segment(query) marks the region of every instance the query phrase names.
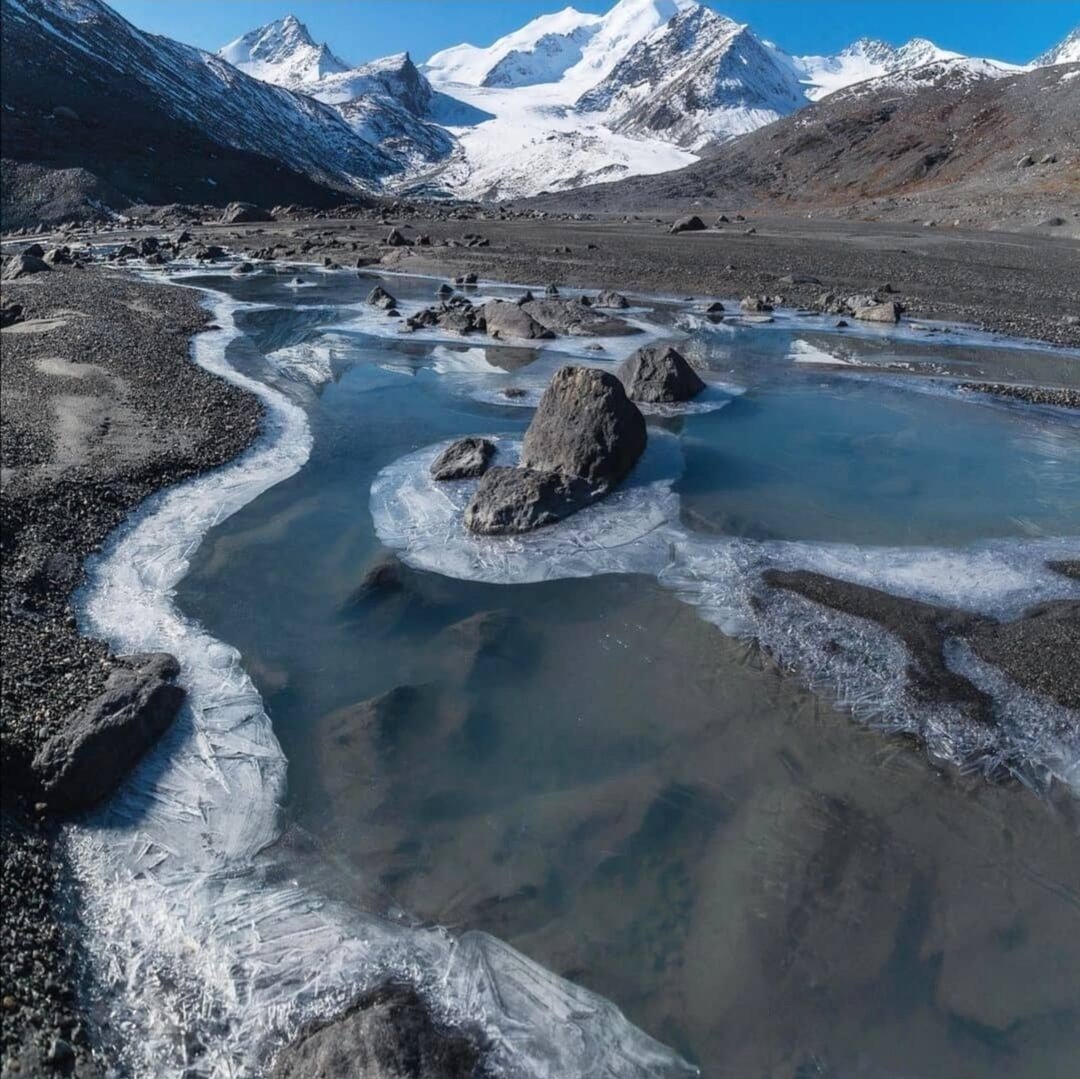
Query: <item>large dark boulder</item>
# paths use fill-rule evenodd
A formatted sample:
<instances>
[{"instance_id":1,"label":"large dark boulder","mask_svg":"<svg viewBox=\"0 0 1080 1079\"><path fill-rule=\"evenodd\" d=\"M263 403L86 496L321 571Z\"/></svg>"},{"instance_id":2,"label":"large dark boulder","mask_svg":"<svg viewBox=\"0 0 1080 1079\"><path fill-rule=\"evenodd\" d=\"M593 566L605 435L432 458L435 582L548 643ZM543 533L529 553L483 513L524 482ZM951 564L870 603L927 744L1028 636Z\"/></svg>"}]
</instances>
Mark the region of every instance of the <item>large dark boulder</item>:
<instances>
[{"instance_id":1,"label":"large dark boulder","mask_svg":"<svg viewBox=\"0 0 1080 1079\"><path fill-rule=\"evenodd\" d=\"M537 321L520 304L497 300L492 300L484 306L483 313L488 335L497 339L517 338L524 339L549 339L555 336L554 332Z\"/></svg>"},{"instance_id":2,"label":"large dark boulder","mask_svg":"<svg viewBox=\"0 0 1080 1079\"><path fill-rule=\"evenodd\" d=\"M671 345L653 344L638 349L621 364L617 372L631 400L654 403L671 403L689 400L705 389L705 384L681 354Z\"/></svg>"},{"instance_id":3,"label":"large dark boulder","mask_svg":"<svg viewBox=\"0 0 1080 1079\"><path fill-rule=\"evenodd\" d=\"M545 472L555 471L571 477L579 477L596 491L605 491L617 485L629 472L645 449L647 438L644 417L627 396L621 382L611 374L590 368L566 365L556 372L544 394L524 438L520 464L524 468Z\"/></svg>"},{"instance_id":4,"label":"large dark boulder","mask_svg":"<svg viewBox=\"0 0 1080 1079\"><path fill-rule=\"evenodd\" d=\"M675 221L670 228L671 233L679 233L691 231L701 231L706 229L706 226L700 217L693 215L689 215L680 218Z\"/></svg>"},{"instance_id":5,"label":"large dark boulder","mask_svg":"<svg viewBox=\"0 0 1080 1079\"><path fill-rule=\"evenodd\" d=\"M132 768L169 727L179 710L186 693L172 682L179 673L179 663L166 652L123 657L108 679L104 691L67 720L62 729L48 739L35 756L32 767L45 799L53 811L73 812L89 808L112 793Z\"/></svg>"},{"instance_id":6,"label":"large dark boulder","mask_svg":"<svg viewBox=\"0 0 1080 1079\"><path fill-rule=\"evenodd\" d=\"M439 454L431 466L431 474L436 481L445 481L479 477L488 469L490 462L496 451L494 444L485 438L467 437L455 441Z\"/></svg>"},{"instance_id":7,"label":"large dark boulder","mask_svg":"<svg viewBox=\"0 0 1080 1079\"><path fill-rule=\"evenodd\" d=\"M10 257L3 265L2 280L12 280L51 270L51 266L41 257L23 252Z\"/></svg>"},{"instance_id":8,"label":"large dark boulder","mask_svg":"<svg viewBox=\"0 0 1080 1079\"><path fill-rule=\"evenodd\" d=\"M395 297L394 297L381 286L375 286L368 295L366 302L370 305L379 307L385 310L397 309L398 303Z\"/></svg>"},{"instance_id":9,"label":"large dark boulder","mask_svg":"<svg viewBox=\"0 0 1080 1079\"><path fill-rule=\"evenodd\" d=\"M362 997L336 1019L318 1021L305 1029L293 1043L280 1051L271 1072L271 1079L473 1079L478 1073L481 1045L479 1036L445 1027L439 1024L413 988L392 983Z\"/></svg>"},{"instance_id":10,"label":"large dark boulder","mask_svg":"<svg viewBox=\"0 0 1080 1079\"><path fill-rule=\"evenodd\" d=\"M555 471L539 471L527 468L496 467L486 471L465 513L465 525L473 532L490 535L522 533L562 520L588 504L592 496L591 489L582 481Z\"/></svg>"},{"instance_id":11,"label":"large dark boulder","mask_svg":"<svg viewBox=\"0 0 1080 1079\"><path fill-rule=\"evenodd\" d=\"M233 224L263 222L269 222L274 220L273 215L268 211L254 204L247 202L231 202L225 209L220 219L222 223Z\"/></svg>"},{"instance_id":12,"label":"large dark boulder","mask_svg":"<svg viewBox=\"0 0 1080 1079\"><path fill-rule=\"evenodd\" d=\"M547 298L542 300L533 300L522 303L519 307L543 326L555 333L577 336L621 336L642 333L641 329L630 324L621 319L600 313L578 299Z\"/></svg>"}]
</instances>

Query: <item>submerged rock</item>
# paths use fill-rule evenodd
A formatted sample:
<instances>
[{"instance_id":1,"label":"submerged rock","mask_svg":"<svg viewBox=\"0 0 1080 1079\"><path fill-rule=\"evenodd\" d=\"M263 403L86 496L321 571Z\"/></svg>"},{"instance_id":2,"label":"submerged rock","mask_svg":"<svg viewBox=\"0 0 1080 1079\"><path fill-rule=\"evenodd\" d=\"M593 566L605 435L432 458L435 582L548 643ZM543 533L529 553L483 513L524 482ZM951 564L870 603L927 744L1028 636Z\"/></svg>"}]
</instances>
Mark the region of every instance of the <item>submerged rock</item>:
<instances>
[{"instance_id":1,"label":"submerged rock","mask_svg":"<svg viewBox=\"0 0 1080 1079\"><path fill-rule=\"evenodd\" d=\"M631 400L654 403L686 401L700 393L706 385L681 354L673 346L659 344L645 346L637 350L622 363L617 372L624 385Z\"/></svg>"},{"instance_id":2,"label":"submerged rock","mask_svg":"<svg viewBox=\"0 0 1080 1079\"><path fill-rule=\"evenodd\" d=\"M478 477L486 472L496 451L494 444L487 439L472 437L467 437L455 441L439 454L431 466L431 475L438 481L447 481Z\"/></svg>"},{"instance_id":3,"label":"submerged rock","mask_svg":"<svg viewBox=\"0 0 1080 1079\"><path fill-rule=\"evenodd\" d=\"M556 335L552 331L532 317L520 304L501 300L492 300L482 308L488 335L494 338L549 339Z\"/></svg>"},{"instance_id":4,"label":"submerged rock","mask_svg":"<svg viewBox=\"0 0 1080 1079\"><path fill-rule=\"evenodd\" d=\"M31 766L52 809L68 812L89 808L112 793L129 771L171 724L183 701L186 692L172 682L179 673L179 662L167 653L122 656L121 665L110 674L103 692L68 719L63 728L42 745Z\"/></svg>"},{"instance_id":5,"label":"submerged rock","mask_svg":"<svg viewBox=\"0 0 1080 1079\"><path fill-rule=\"evenodd\" d=\"M270 1079L455 1079L474 1079L478 1072L482 1048L480 1036L440 1025L413 987L389 984L359 998L342 1015L307 1026L293 1043L280 1051L272 1069Z\"/></svg>"}]
</instances>

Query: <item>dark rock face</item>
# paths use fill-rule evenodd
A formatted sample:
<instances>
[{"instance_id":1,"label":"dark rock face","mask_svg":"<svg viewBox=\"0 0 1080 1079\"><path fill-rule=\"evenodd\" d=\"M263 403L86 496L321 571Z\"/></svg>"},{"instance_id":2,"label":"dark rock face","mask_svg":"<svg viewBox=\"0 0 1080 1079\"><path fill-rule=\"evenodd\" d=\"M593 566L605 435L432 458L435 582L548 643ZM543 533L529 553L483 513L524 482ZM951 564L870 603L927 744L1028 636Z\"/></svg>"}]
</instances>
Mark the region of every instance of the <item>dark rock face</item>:
<instances>
[{"instance_id":1,"label":"dark rock face","mask_svg":"<svg viewBox=\"0 0 1080 1079\"><path fill-rule=\"evenodd\" d=\"M656 403L687 401L705 389L705 384L681 354L673 347L659 344L639 348L621 364L617 373L624 385L631 400Z\"/></svg>"},{"instance_id":2,"label":"dark rock face","mask_svg":"<svg viewBox=\"0 0 1080 1079\"><path fill-rule=\"evenodd\" d=\"M309 1026L293 1043L280 1052L271 1072L271 1079L463 1079L475 1079L481 1056L480 1037L441 1027L413 988L392 983L360 998L339 1017Z\"/></svg>"},{"instance_id":3,"label":"dark rock face","mask_svg":"<svg viewBox=\"0 0 1080 1079\"><path fill-rule=\"evenodd\" d=\"M2 280L12 280L51 270L50 265L40 256L28 254L24 252L10 257L4 265L2 273Z\"/></svg>"},{"instance_id":4,"label":"dark rock face","mask_svg":"<svg viewBox=\"0 0 1080 1079\"><path fill-rule=\"evenodd\" d=\"M385 310L397 309L398 301L393 296L380 286L375 286L368 295L366 302L370 305L379 307Z\"/></svg>"},{"instance_id":5,"label":"dark rock face","mask_svg":"<svg viewBox=\"0 0 1080 1079\"><path fill-rule=\"evenodd\" d=\"M161 653L126 657L121 665L110 674L103 692L72 717L64 727L41 747L32 766L51 808L69 812L87 809L109 795L150 747L160 738L177 714L186 693L171 682L180 672L175 657Z\"/></svg>"},{"instance_id":6,"label":"dark rock face","mask_svg":"<svg viewBox=\"0 0 1080 1079\"><path fill-rule=\"evenodd\" d=\"M252 203L239 201L228 204L223 213L221 219L222 223L237 224L244 223L269 222L274 220L273 215L268 211Z\"/></svg>"},{"instance_id":7,"label":"dark rock face","mask_svg":"<svg viewBox=\"0 0 1080 1079\"><path fill-rule=\"evenodd\" d=\"M520 307L539 323L554 333L576 336L623 336L643 332L637 327L632 326L621 319L603 315L576 299L543 299L523 302Z\"/></svg>"},{"instance_id":8,"label":"dark rock face","mask_svg":"<svg viewBox=\"0 0 1080 1079\"><path fill-rule=\"evenodd\" d=\"M700 217L693 215L689 215L677 219L671 226L669 231L674 234L691 231L701 231L706 229L706 226Z\"/></svg>"},{"instance_id":9,"label":"dark rock face","mask_svg":"<svg viewBox=\"0 0 1080 1079\"><path fill-rule=\"evenodd\" d=\"M552 331L537 321L518 304L494 299L483 307L483 313L488 335L494 338L549 339L555 336Z\"/></svg>"},{"instance_id":10,"label":"dark rock face","mask_svg":"<svg viewBox=\"0 0 1080 1079\"><path fill-rule=\"evenodd\" d=\"M590 502L591 490L584 482L556 471L539 471L528 468L495 467L486 471L465 513L465 526L474 532L487 535L522 533L563 520Z\"/></svg>"},{"instance_id":11,"label":"dark rock face","mask_svg":"<svg viewBox=\"0 0 1080 1079\"><path fill-rule=\"evenodd\" d=\"M557 472L584 480L592 489L603 492L617 485L629 472L645 449L647 438L644 417L627 396L621 382L611 374L588 368L565 366L556 372L542 398L524 439L521 460L521 467L542 472Z\"/></svg>"},{"instance_id":12,"label":"dark rock face","mask_svg":"<svg viewBox=\"0 0 1080 1079\"><path fill-rule=\"evenodd\" d=\"M488 440L474 437L467 437L455 441L442 452L431 465L431 474L437 481L445 481L479 477L486 472L496 451L494 444Z\"/></svg>"}]
</instances>

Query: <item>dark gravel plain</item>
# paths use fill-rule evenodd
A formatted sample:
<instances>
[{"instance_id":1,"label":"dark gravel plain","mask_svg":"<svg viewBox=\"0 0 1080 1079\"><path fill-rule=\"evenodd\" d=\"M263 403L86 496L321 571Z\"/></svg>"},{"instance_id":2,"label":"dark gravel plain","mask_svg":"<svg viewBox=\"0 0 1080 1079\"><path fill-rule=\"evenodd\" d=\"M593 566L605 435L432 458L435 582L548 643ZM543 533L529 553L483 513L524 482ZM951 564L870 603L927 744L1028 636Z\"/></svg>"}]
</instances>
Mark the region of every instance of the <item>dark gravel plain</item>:
<instances>
[{"instance_id":1,"label":"dark gravel plain","mask_svg":"<svg viewBox=\"0 0 1080 1079\"><path fill-rule=\"evenodd\" d=\"M3 1075L37 1075L54 1071L89 1076L100 1074L77 1003L73 937L58 914L68 901L54 845L57 823L34 783L30 762L43 741L101 688L115 664L104 643L79 636L70 602L84 560L143 498L155 491L231 459L251 443L260 429L261 407L255 399L202 370L189 360L189 339L209 321L194 291L155 285L99 268L60 267L22 281L3 283L4 300L22 305L24 320L3 330L0 384L2 391L2 573L0 577L0 646L2 650L0 761L3 771L3 918L0 930L0 1046Z\"/></svg>"}]
</instances>

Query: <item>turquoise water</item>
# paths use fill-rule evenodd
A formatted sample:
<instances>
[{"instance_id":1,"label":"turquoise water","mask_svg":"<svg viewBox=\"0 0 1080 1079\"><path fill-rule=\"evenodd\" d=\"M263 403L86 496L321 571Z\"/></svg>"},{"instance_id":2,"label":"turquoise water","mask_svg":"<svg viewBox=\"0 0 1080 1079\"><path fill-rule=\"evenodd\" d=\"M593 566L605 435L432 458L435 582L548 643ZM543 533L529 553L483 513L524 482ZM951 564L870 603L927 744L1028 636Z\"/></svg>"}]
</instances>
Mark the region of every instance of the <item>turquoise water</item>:
<instances>
[{"instance_id":1,"label":"turquoise water","mask_svg":"<svg viewBox=\"0 0 1080 1079\"><path fill-rule=\"evenodd\" d=\"M497 584L408 569L395 591L358 592L367 569L385 554L371 518L370 488L382 470L423 447L468 433L521 436L531 411L482 399L505 385L538 385L559 361L597 362L597 354L566 355L397 336L353 308L375 281L344 275L311 275L314 287L288 290L279 276L207 281L241 300L275 307L240 310L232 363L280 386L307 408L315 442L309 464L209 533L179 591L179 606L243 652L290 762L289 820L327 855L325 887L372 910L494 933L552 969L609 997L640 1027L695 1060L706 1075L1064 1076L1080 1051L1080 857L1074 801L1053 801L935 768L923 753L858 724L746 641L727 636L646 572ZM800 326L721 328L686 324L682 308L660 304L640 316L663 332L688 332L684 346L717 382L724 407L705 413L650 418L652 432L676 438L681 454L678 525L692 542L856 544L871 559L877 547L962 549L977 541L1080 537L1080 428L1055 412L955 397L914 376L909 368L976 378L986 373L1080 385L1079 360L1036 349L1001 351L950 341L893 343L881 336L843 338ZM404 300L429 299L436 282L389 278L383 284ZM794 360L826 351L849 366L836 369ZM374 709L356 705L406 686ZM892 365L886 376L849 365Z\"/></svg>"}]
</instances>

